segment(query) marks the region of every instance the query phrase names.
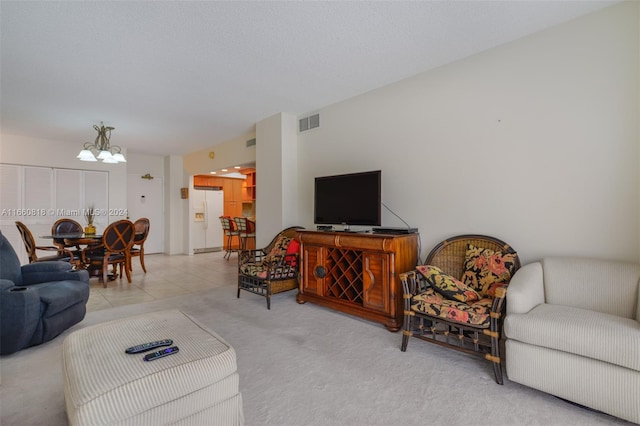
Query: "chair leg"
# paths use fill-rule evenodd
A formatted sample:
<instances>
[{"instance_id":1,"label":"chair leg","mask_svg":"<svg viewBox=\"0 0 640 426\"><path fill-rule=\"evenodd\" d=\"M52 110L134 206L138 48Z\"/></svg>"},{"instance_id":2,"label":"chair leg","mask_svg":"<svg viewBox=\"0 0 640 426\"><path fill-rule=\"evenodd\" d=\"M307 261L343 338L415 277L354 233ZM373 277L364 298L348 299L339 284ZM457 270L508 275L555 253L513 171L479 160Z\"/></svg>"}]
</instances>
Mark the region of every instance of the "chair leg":
<instances>
[{"instance_id":1,"label":"chair leg","mask_svg":"<svg viewBox=\"0 0 640 426\"><path fill-rule=\"evenodd\" d=\"M270 309L270 307L271 295L267 295L266 297L267 301L267 307L269 311Z\"/></svg>"},{"instance_id":2,"label":"chair leg","mask_svg":"<svg viewBox=\"0 0 640 426\"><path fill-rule=\"evenodd\" d=\"M140 250L140 254L139 254L141 266L145 274L147 272L144 261L144 250L142 247Z\"/></svg>"},{"instance_id":3,"label":"chair leg","mask_svg":"<svg viewBox=\"0 0 640 426\"><path fill-rule=\"evenodd\" d=\"M401 351L405 352L408 345L409 339L412 335L413 323L412 318L414 317L404 314L403 319L403 327L402 331L403 337L402 335Z\"/></svg>"},{"instance_id":4,"label":"chair leg","mask_svg":"<svg viewBox=\"0 0 640 426\"><path fill-rule=\"evenodd\" d=\"M503 385L503 378L501 364L500 362L492 361L495 378L497 383L501 385Z\"/></svg>"},{"instance_id":5,"label":"chair leg","mask_svg":"<svg viewBox=\"0 0 640 426\"><path fill-rule=\"evenodd\" d=\"M128 283L131 283L131 262L125 262L125 267L124 267L127 278ZM121 264L121 273L122 275L122 270L123 264Z\"/></svg>"},{"instance_id":6,"label":"chair leg","mask_svg":"<svg viewBox=\"0 0 640 426\"><path fill-rule=\"evenodd\" d=\"M227 238L227 248L224 257L227 260L229 260L231 253L232 235L228 235Z\"/></svg>"},{"instance_id":7,"label":"chair leg","mask_svg":"<svg viewBox=\"0 0 640 426\"><path fill-rule=\"evenodd\" d=\"M107 288L108 275L108 265L105 261L105 263L103 263L102 274L103 287L106 288Z\"/></svg>"}]
</instances>

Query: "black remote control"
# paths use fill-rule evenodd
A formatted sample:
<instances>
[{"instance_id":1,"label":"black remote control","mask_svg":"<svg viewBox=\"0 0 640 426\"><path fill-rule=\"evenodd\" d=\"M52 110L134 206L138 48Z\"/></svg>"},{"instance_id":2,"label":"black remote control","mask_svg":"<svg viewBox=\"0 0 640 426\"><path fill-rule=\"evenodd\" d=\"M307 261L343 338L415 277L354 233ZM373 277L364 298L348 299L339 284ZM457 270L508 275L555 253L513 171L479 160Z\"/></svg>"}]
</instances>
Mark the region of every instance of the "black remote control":
<instances>
[{"instance_id":1,"label":"black remote control","mask_svg":"<svg viewBox=\"0 0 640 426\"><path fill-rule=\"evenodd\" d=\"M165 339L161 340L142 344L127 348L125 351L128 354L134 354L151 350L160 347L173 345L173 341L170 339Z\"/></svg>"},{"instance_id":2,"label":"black remote control","mask_svg":"<svg viewBox=\"0 0 640 426\"><path fill-rule=\"evenodd\" d=\"M180 350L177 346L172 346L174 347L167 348L145 355L143 358L144 361L150 361L163 357L176 353Z\"/></svg>"}]
</instances>

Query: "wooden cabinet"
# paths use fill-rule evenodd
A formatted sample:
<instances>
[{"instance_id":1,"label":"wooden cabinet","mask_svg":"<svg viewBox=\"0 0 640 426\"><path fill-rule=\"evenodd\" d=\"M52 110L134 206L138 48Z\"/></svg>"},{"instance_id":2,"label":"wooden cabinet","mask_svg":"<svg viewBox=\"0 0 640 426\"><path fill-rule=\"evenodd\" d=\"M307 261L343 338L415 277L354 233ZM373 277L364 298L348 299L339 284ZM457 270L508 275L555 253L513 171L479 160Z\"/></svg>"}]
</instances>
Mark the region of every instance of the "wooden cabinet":
<instances>
[{"instance_id":1,"label":"wooden cabinet","mask_svg":"<svg viewBox=\"0 0 640 426\"><path fill-rule=\"evenodd\" d=\"M244 217L255 218L256 184L256 173L255 170L247 171L242 172L247 176L242 185L242 214Z\"/></svg>"},{"instance_id":2,"label":"wooden cabinet","mask_svg":"<svg viewBox=\"0 0 640 426\"><path fill-rule=\"evenodd\" d=\"M311 302L384 324L390 331L396 331L401 328L403 317L402 289L398 274L414 269L418 258L418 234L398 235L354 233L299 231L298 235L301 245L301 258L299 288L297 299L298 303Z\"/></svg>"},{"instance_id":3,"label":"wooden cabinet","mask_svg":"<svg viewBox=\"0 0 640 426\"><path fill-rule=\"evenodd\" d=\"M225 216L229 216L232 218L242 216L242 205L241 194L243 181L240 179L224 178L224 184L223 188L224 192L224 212Z\"/></svg>"}]
</instances>

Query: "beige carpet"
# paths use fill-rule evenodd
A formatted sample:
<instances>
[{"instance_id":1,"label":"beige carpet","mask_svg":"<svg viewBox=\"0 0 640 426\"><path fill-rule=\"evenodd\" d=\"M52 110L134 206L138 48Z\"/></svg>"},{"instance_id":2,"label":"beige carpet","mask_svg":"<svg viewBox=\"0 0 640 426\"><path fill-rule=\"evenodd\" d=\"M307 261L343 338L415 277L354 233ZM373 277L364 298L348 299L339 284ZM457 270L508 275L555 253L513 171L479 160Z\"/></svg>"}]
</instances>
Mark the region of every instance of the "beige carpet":
<instances>
[{"instance_id":1,"label":"beige carpet","mask_svg":"<svg viewBox=\"0 0 640 426\"><path fill-rule=\"evenodd\" d=\"M237 300L235 285L143 304L125 306L89 313L85 320L51 342L0 358L2 381L0 387L0 425L66 425L61 368L61 345L65 336L77 329L120 317L170 308L178 308L202 322L225 338L237 351L246 425L582 425L613 425L630 424L621 420L572 405L545 394L506 380L504 387L495 383L491 366L484 360L413 339L405 354L400 351L401 333L389 333L383 326L310 304L297 305L294 291L274 295L271 311L266 310L265 299L245 292Z\"/></svg>"}]
</instances>

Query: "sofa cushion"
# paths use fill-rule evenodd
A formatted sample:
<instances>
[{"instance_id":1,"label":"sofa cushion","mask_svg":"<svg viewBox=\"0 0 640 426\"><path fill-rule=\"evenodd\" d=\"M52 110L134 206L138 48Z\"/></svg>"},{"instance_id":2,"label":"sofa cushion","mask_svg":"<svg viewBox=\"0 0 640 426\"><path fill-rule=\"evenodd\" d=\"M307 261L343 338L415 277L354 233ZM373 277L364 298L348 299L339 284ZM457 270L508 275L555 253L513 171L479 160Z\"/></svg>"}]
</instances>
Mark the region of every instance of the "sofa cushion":
<instances>
[{"instance_id":1,"label":"sofa cushion","mask_svg":"<svg viewBox=\"0 0 640 426\"><path fill-rule=\"evenodd\" d=\"M46 318L53 316L78 303L86 304L88 300L90 292L90 286L83 282L71 281L58 281L28 287L36 290L40 298L42 305L42 317Z\"/></svg>"},{"instance_id":2,"label":"sofa cushion","mask_svg":"<svg viewBox=\"0 0 640 426\"><path fill-rule=\"evenodd\" d=\"M515 265L516 253L504 253L485 248L479 247L469 244L466 252L462 278L461 279L465 284L473 288L482 296L489 296L492 291L495 291L494 283L508 283L514 273Z\"/></svg>"},{"instance_id":3,"label":"sofa cushion","mask_svg":"<svg viewBox=\"0 0 640 426\"><path fill-rule=\"evenodd\" d=\"M440 268L432 265L419 265L416 268L424 277L434 290L449 299L467 303L476 301L480 299L478 293L473 289L454 277L444 273Z\"/></svg>"},{"instance_id":4,"label":"sofa cushion","mask_svg":"<svg viewBox=\"0 0 640 426\"><path fill-rule=\"evenodd\" d=\"M640 274L640 264L588 258L549 257L542 260L544 275L544 287L545 301L550 304L563 305L634 319L640 320L640 307L638 302Z\"/></svg>"},{"instance_id":5,"label":"sofa cushion","mask_svg":"<svg viewBox=\"0 0 640 426\"><path fill-rule=\"evenodd\" d=\"M521 342L579 355L625 367L640 372L640 323L634 320L603 313L560 305L540 304L526 314L510 314L505 317L504 332L508 339L513 339Z\"/></svg>"},{"instance_id":6,"label":"sofa cushion","mask_svg":"<svg viewBox=\"0 0 640 426\"><path fill-rule=\"evenodd\" d=\"M462 324L468 324L483 327L489 327L490 321L490 313L493 300L489 298L484 298L469 304L452 300L446 299L442 294L435 292L432 288L428 288L425 292L413 296L411 300L411 310Z\"/></svg>"}]
</instances>

